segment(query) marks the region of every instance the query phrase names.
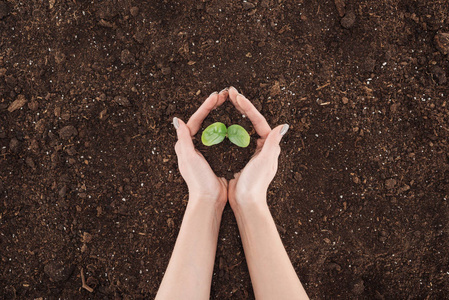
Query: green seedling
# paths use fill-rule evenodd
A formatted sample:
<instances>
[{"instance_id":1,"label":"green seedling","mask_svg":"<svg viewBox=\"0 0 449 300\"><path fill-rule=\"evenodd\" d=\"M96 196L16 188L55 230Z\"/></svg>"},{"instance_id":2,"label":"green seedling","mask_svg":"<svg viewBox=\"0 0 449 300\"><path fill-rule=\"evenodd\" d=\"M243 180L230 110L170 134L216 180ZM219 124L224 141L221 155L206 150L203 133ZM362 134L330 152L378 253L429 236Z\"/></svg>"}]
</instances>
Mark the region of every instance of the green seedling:
<instances>
[{"instance_id":1,"label":"green seedling","mask_svg":"<svg viewBox=\"0 0 449 300\"><path fill-rule=\"evenodd\" d=\"M250 142L250 137L248 133L242 126L238 125L232 125L227 128L226 129L226 125L220 122L217 122L210 125L203 131L201 139L203 144L207 146L211 146L219 143L223 141L227 137L233 143L238 146L243 148L248 146Z\"/></svg>"}]
</instances>

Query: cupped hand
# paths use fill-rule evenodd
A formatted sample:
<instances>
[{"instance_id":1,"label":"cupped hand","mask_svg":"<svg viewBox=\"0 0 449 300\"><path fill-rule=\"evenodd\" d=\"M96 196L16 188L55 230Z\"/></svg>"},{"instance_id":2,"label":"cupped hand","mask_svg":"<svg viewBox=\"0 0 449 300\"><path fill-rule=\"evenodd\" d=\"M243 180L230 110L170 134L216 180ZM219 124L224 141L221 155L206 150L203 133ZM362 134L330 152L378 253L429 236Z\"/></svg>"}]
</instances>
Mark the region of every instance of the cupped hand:
<instances>
[{"instance_id":1,"label":"cupped hand","mask_svg":"<svg viewBox=\"0 0 449 300\"><path fill-rule=\"evenodd\" d=\"M173 123L177 131L178 140L175 146L175 150L178 158L178 166L181 174L187 184L189 191L189 203L194 202L210 203L216 205L218 209L223 210L227 200L227 182L225 178L218 178L215 174L206 160L203 156L194 146L192 138L199 130L203 121L208 115L210 111L221 105L228 98L228 90L226 89L221 92L211 94L193 115L186 124L181 119L174 117Z\"/></svg>"},{"instance_id":2,"label":"cupped hand","mask_svg":"<svg viewBox=\"0 0 449 300\"><path fill-rule=\"evenodd\" d=\"M235 108L250 119L257 133L261 137L257 140L257 144L255 153L247 164L240 172L235 174L233 179L229 181L228 198L231 206L234 211L240 207L253 203L266 205L266 196L269 185L273 179L277 171L278 165L278 159L280 152L280 148L279 144L283 136L287 131L289 127L287 124L281 125L272 130L266 120L248 99L239 93L234 87L229 88L229 97Z\"/></svg>"}]
</instances>

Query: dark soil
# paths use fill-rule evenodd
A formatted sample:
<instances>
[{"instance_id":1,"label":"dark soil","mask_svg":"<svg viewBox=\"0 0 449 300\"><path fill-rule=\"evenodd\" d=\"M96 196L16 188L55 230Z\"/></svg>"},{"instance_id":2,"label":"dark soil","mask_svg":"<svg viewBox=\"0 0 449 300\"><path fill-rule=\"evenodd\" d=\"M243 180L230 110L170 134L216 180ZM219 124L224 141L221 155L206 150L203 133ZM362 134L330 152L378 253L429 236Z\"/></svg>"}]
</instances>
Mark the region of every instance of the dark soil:
<instances>
[{"instance_id":1,"label":"dark soil","mask_svg":"<svg viewBox=\"0 0 449 300\"><path fill-rule=\"evenodd\" d=\"M116 1L60 0L38 1L0 0L0 296L5 299L138 299L154 297L170 257L187 201L187 188L179 174L174 149L176 139L171 120L175 115L186 121L209 94L232 84L256 104L272 126L288 122L292 127L283 141L279 170L269 192L269 204L287 250L308 294L315 299L444 299L449 293L449 158L448 61L449 1L338 0L320 1L287 0L215 1ZM211 298L222 299L252 299L253 294L234 215L226 206L219 239ZM251 131L254 138L248 149L239 149L228 142L209 148L198 145L218 175L229 177L244 166L254 149L255 132L228 102L207 118L204 127L215 121L240 124ZM81 274L92 291L82 288Z\"/></svg>"}]
</instances>

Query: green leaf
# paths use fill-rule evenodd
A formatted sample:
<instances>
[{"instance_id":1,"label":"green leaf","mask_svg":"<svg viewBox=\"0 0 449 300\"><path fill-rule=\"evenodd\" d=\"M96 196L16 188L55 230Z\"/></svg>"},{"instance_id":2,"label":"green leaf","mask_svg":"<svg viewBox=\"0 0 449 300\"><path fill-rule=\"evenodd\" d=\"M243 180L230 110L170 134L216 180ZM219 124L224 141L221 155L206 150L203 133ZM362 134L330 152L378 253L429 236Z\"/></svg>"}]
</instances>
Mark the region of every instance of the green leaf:
<instances>
[{"instance_id":1,"label":"green leaf","mask_svg":"<svg viewBox=\"0 0 449 300\"><path fill-rule=\"evenodd\" d=\"M238 146L243 148L248 146L250 142L250 137L248 133L242 126L238 125L232 125L227 128L228 133L228 137L231 142Z\"/></svg>"},{"instance_id":2,"label":"green leaf","mask_svg":"<svg viewBox=\"0 0 449 300\"><path fill-rule=\"evenodd\" d=\"M201 139L203 144L207 146L211 146L219 143L223 141L226 136L227 132L226 126L222 123L221 122L217 122L210 125L203 131Z\"/></svg>"}]
</instances>

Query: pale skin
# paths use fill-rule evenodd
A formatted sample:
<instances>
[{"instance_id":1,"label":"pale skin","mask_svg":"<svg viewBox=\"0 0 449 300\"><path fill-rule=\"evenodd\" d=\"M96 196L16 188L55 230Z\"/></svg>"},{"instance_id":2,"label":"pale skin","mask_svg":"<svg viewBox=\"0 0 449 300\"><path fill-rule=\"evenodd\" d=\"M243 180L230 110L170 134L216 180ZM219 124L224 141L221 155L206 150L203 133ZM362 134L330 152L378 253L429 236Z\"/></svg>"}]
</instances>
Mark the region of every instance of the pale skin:
<instances>
[{"instance_id":1,"label":"pale skin","mask_svg":"<svg viewBox=\"0 0 449 300\"><path fill-rule=\"evenodd\" d=\"M279 144L289 125L280 125L272 130L266 120L247 98L240 94L232 87L219 92L211 94L186 123L175 117L174 122L178 138L175 148L180 172L187 184L189 192L189 199L178 237L168 266L156 297L156 299L209 299L218 236L222 213L227 202L229 202L237 221L256 299L309 299L292 265L278 233L266 201L268 188L277 171L280 148ZM224 103L228 97L236 109L249 118L259 136L255 153L245 167L228 182L226 179L217 177L201 153L194 148L192 139L201 127L202 122L212 110Z\"/></svg>"}]
</instances>

